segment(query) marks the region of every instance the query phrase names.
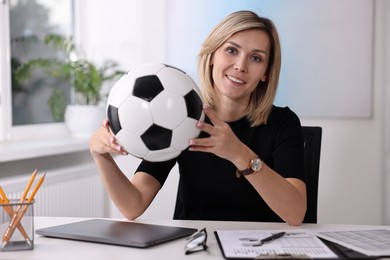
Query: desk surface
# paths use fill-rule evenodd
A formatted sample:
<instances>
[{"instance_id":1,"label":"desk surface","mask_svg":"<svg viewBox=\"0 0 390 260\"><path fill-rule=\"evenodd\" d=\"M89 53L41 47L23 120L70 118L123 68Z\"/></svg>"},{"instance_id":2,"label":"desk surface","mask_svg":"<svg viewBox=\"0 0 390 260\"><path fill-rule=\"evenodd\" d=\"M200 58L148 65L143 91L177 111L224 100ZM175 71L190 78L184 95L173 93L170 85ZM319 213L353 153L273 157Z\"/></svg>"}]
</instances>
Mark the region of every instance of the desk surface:
<instances>
[{"instance_id":1,"label":"desk surface","mask_svg":"<svg viewBox=\"0 0 390 260\"><path fill-rule=\"evenodd\" d=\"M304 224L298 227L293 227L283 223L234 222L206 221L157 220L139 220L135 222L188 227L200 229L206 227L209 235L207 243L209 247L207 251L197 253L190 255L184 255L185 238L172 241L146 249L142 249L77 241L51 238L35 235L34 250L11 252L0 252L0 259L27 259L32 260L36 259L43 260L48 259L65 260L84 260L91 259L98 260L135 259L139 260L148 259L173 259L177 260L184 259L223 259L223 257L213 232L216 230L227 229L266 229L289 230L299 229L314 230L338 230L353 229L357 230L384 226L349 225ZM84 218L68 218L46 217L35 217L35 229L70 223L78 221L87 220Z\"/></svg>"}]
</instances>

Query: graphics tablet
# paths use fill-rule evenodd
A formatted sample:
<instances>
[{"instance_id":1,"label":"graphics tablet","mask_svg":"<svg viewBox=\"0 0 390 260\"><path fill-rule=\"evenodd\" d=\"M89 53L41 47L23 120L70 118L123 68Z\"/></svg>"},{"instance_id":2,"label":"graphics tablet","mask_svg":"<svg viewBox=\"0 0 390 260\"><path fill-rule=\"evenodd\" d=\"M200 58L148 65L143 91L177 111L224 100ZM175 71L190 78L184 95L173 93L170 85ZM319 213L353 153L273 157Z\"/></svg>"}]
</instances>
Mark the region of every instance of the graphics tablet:
<instances>
[{"instance_id":1,"label":"graphics tablet","mask_svg":"<svg viewBox=\"0 0 390 260\"><path fill-rule=\"evenodd\" d=\"M102 219L93 219L83 221L40 229L36 229L36 234L50 237L76 240L100 243L125 246L141 248L145 248L183 237L189 236L198 230L197 229L167 226L121 221Z\"/></svg>"}]
</instances>

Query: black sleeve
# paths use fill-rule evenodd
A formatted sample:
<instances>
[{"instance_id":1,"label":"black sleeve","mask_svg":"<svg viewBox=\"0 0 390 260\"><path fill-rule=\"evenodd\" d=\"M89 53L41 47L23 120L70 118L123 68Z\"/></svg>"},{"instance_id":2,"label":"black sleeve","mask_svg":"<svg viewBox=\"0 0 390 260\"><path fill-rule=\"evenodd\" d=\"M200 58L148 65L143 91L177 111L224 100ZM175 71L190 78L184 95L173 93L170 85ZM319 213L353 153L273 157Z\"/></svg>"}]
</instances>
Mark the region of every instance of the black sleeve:
<instances>
[{"instance_id":1,"label":"black sleeve","mask_svg":"<svg viewBox=\"0 0 390 260\"><path fill-rule=\"evenodd\" d=\"M174 166L176 162L176 158L170 160L162 162L151 162L144 160L141 162L136 171L136 172L140 171L145 172L151 175L155 178L160 182L161 186L163 186L169 174L169 173Z\"/></svg>"},{"instance_id":2,"label":"black sleeve","mask_svg":"<svg viewBox=\"0 0 390 260\"><path fill-rule=\"evenodd\" d=\"M294 112L287 108L284 112L285 112L279 121L276 127L276 145L272 155L274 160L274 165L275 171L282 175L283 177L288 178L297 178L305 182L304 159L304 140L302 132L301 125L300 121L298 117Z\"/></svg>"}]
</instances>

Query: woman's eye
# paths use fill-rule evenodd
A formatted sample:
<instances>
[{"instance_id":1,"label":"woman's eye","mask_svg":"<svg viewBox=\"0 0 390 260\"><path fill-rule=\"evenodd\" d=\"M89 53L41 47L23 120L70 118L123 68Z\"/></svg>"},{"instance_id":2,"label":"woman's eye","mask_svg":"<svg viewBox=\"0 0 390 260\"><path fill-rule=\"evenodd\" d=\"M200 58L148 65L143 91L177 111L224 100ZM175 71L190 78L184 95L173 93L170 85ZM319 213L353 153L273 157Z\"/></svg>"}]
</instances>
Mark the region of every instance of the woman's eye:
<instances>
[{"instance_id":1,"label":"woman's eye","mask_svg":"<svg viewBox=\"0 0 390 260\"><path fill-rule=\"evenodd\" d=\"M252 56L252 58L251 59L256 62L261 62L262 61L262 57L258 56Z\"/></svg>"},{"instance_id":2,"label":"woman's eye","mask_svg":"<svg viewBox=\"0 0 390 260\"><path fill-rule=\"evenodd\" d=\"M236 49L232 47L229 47L226 49L227 53L232 54L236 54L237 52L237 50Z\"/></svg>"}]
</instances>

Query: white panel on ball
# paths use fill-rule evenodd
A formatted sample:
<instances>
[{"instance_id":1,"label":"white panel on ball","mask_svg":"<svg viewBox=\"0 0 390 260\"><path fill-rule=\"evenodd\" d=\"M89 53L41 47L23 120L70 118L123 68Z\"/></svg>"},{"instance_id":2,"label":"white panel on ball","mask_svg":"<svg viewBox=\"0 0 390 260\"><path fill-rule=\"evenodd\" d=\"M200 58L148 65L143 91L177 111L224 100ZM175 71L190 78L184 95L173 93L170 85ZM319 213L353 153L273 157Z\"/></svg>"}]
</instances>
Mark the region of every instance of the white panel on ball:
<instances>
[{"instance_id":1,"label":"white panel on ball","mask_svg":"<svg viewBox=\"0 0 390 260\"><path fill-rule=\"evenodd\" d=\"M193 138L198 136L200 134L200 130L196 127L197 122L198 121L191 118L186 118L178 127L173 130L173 133L171 147L177 149L182 150L186 149L189 145L189 140Z\"/></svg>"},{"instance_id":2,"label":"white panel on ball","mask_svg":"<svg viewBox=\"0 0 390 260\"><path fill-rule=\"evenodd\" d=\"M152 114L151 116L150 106L149 102L143 100L133 96L129 96L123 104L118 108L118 112L119 118L126 118L126 120L120 120L122 128L132 133L140 135L144 133L153 123Z\"/></svg>"},{"instance_id":3,"label":"white panel on ball","mask_svg":"<svg viewBox=\"0 0 390 260\"><path fill-rule=\"evenodd\" d=\"M116 137L119 143L125 148L127 152L139 158L143 158L148 152L148 148L147 148L139 135L133 134L127 131L122 129L123 130L119 131Z\"/></svg>"},{"instance_id":4,"label":"white panel on ball","mask_svg":"<svg viewBox=\"0 0 390 260\"><path fill-rule=\"evenodd\" d=\"M164 149L155 151L149 151L149 152L145 157L144 155L144 159L152 162L163 161L171 159L176 157L180 155L181 151L173 149L174 148L168 148Z\"/></svg>"},{"instance_id":5,"label":"white panel on ball","mask_svg":"<svg viewBox=\"0 0 390 260\"><path fill-rule=\"evenodd\" d=\"M135 81L133 77L127 76L125 75L120 78L115 84L111 90L106 104L110 104L118 108L127 97L131 96L131 94L133 90L134 81Z\"/></svg>"},{"instance_id":6,"label":"white panel on ball","mask_svg":"<svg viewBox=\"0 0 390 260\"><path fill-rule=\"evenodd\" d=\"M165 89L179 94L183 96L192 90L193 86L192 86L187 83L192 80L187 74L181 73L183 74L178 74L176 69L167 67L169 68L167 68L159 72L157 75Z\"/></svg>"},{"instance_id":7,"label":"white panel on ball","mask_svg":"<svg viewBox=\"0 0 390 260\"><path fill-rule=\"evenodd\" d=\"M151 103L151 107L153 120L156 124L172 130L176 127L186 118L187 114L185 101L183 97L178 95L175 93L167 91L164 91L158 95Z\"/></svg>"},{"instance_id":8,"label":"white panel on ball","mask_svg":"<svg viewBox=\"0 0 390 260\"><path fill-rule=\"evenodd\" d=\"M144 64L137 66L133 68L128 72L129 76L130 76L136 79L139 77L150 75L155 75L162 69L166 66L160 63L152 63L150 64Z\"/></svg>"}]
</instances>

